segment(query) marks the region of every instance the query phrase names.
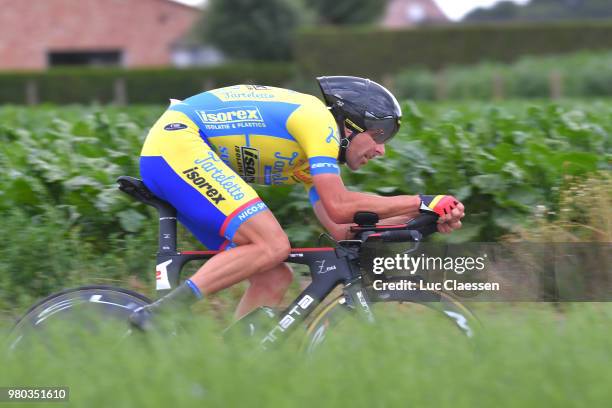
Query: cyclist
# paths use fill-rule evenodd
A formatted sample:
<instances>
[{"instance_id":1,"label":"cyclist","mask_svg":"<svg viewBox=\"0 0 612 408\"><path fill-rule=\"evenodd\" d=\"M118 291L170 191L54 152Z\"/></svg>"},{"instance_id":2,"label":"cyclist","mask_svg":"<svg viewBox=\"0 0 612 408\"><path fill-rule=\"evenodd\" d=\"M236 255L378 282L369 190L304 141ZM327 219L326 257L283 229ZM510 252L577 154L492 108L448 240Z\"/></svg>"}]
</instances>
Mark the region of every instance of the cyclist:
<instances>
[{"instance_id":1,"label":"cyclist","mask_svg":"<svg viewBox=\"0 0 612 408\"><path fill-rule=\"evenodd\" d=\"M245 280L250 283L236 310L237 318L262 305L275 306L280 302L292 279L291 269L284 262L290 251L289 240L274 216L249 183L272 185L303 183L318 219L336 240L350 238L350 227L354 213L361 211L375 211L387 223L405 222L423 212L433 212L439 214L438 231L445 233L460 228L464 206L451 195L404 195L385 197L346 190L340 175L339 163L355 171L373 158L384 155L386 143L399 131L402 110L395 97L383 86L368 79L346 76L326 76L317 78L326 104L313 96L285 89L264 86L240 85L211 90L173 103L150 130L141 152L140 167L143 182L152 192L176 207L179 221L209 249L225 249L210 259L189 279L156 302L135 311L130 317L131 324L143 330L151 327L151 317L166 310L189 305L203 297ZM158 273L158 284L164 284L163 277Z\"/></svg>"}]
</instances>

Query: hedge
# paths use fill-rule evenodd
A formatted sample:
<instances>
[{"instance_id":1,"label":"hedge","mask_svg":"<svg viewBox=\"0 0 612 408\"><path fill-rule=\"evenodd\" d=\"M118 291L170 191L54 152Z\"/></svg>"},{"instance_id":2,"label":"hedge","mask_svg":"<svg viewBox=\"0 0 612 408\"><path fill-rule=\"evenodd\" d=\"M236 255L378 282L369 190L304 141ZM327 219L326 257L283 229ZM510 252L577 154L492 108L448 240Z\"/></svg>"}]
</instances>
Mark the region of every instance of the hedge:
<instances>
[{"instance_id":1,"label":"hedge","mask_svg":"<svg viewBox=\"0 0 612 408\"><path fill-rule=\"evenodd\" d=\"M411 67L438 69L454 64L468 64L483 61L511 62L524 55L549 55L584 50L612 49L612 21L601 22L582 22L528 23L432 26L417 29L393 30L362 27L354 28L330 28L301 31L297 37L295 47L296 62L302 74L307 76L339 73L366 76L382 80L387 74L394 74L403 69Z\"/></svg>"},{"instance_id":2,"label":"hedge","mask_svg":"<svg viewBox=\"0 0 612 408\"><path fill-rule=\"evenodd\" d=\"M60 104L97 102L101 103L118 102L164 104L170 98L182 99L207 89L239 83L260 83L270 85L283 86L295 77L293 65L285 63L235 63L230 65L225 65L207 68L187 69L162 68L156 69L138 69L130 70L111 68L68 68L54 69L44 72L12 72L0 74L0 103L22 104L29 102L47 102ZM36 89L28 98L28 84Z\"/></svg>"},{"instance_id":3,"label":"hedge","mask_svg":"<svg viewBox=\"0 0 612 408\"><path fill-rule=\"evenodd\" d=\"M482 99L569 97L612 97L612 52L582 52L552 57L524 57L512 64L494 63L483 63L467 66L453 66L439 72L422 69L409 69L400 71L394 78L392 88L398 97L419 100L446 99Z\"/></svg>"}]
</instances>

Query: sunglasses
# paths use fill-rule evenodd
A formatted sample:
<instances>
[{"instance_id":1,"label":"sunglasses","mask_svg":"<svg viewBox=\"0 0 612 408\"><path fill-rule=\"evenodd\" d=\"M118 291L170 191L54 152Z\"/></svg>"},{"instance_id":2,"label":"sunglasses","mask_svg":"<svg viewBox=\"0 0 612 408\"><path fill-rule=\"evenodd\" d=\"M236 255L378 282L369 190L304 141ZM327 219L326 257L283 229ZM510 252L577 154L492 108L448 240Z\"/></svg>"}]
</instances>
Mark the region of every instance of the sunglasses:
<instances>
[{"instance_id":1,"label":"sunglasses","mask_svg":"<svg viewBox=\"0 0 612 408\"><path fill-rule=\"evenodd\" d=\"M385 143L391 139L398 132L400 124L399 125L399 120L391 116L380 118L377 117L366 111L364 120L367 130L378 130L378 132L372 136L374 141L379 144Z\"/></svg>"}]
</instances>

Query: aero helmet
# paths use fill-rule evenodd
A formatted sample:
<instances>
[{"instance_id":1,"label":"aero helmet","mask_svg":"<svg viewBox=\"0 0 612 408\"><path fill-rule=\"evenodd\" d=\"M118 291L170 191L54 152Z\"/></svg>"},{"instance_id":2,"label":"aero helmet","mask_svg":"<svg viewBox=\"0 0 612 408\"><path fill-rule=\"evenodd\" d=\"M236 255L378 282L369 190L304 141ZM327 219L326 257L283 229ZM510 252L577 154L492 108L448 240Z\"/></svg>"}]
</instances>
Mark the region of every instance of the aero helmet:
<instances>
[{"instance_id":1,"label":"aero helmet","mask_svg":"<svg viewBox=\"0 0 612 408\"><path fill-rule=\"evenodd\" d=\"M380 130L373 138L378 143L387 143L399 130L402 112L397 100L391 92L381 85L371 80L352 76L323 76L317 78L326 103L340 128L340 134L344 135L343 125L356 132L363 132L367 130Z\"/></svg>"}]
</instances>

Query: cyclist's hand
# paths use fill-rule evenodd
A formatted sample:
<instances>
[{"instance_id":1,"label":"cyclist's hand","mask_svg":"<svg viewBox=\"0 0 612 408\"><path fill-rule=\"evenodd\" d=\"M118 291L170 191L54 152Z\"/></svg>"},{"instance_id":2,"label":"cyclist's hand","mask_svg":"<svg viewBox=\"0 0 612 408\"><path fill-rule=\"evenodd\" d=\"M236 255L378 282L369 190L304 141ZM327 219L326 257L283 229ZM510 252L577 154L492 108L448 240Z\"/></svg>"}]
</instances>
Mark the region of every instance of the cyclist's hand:
<instances>
[{"instance_id":1,"label":"cyclist's hand","mask_svg":"<svg viewBox=\"0 0 612 408\"><path fill-rule=\"evenodd\" d=\"M461 220L464 216L464 205L454 197L449 195L438 195L434 196L426 195L420 195L421 201L420 211L423 213L434 213L438 215L438 231L442 233L448 233L456 229L461 228Z\"/></svg>"}]
</instances>

